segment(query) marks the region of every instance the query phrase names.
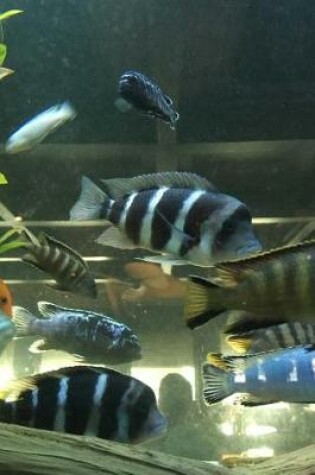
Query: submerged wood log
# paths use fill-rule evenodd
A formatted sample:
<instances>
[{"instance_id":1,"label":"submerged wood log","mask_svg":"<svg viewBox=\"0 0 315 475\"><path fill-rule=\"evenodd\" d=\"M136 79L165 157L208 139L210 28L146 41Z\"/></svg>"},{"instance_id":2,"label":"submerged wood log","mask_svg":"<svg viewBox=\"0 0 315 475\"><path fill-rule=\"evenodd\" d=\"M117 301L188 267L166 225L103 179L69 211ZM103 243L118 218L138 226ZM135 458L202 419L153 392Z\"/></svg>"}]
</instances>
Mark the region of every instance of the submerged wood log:
<instances>
[{"instance_id":1,"label":"submerged wood log","mask_svg":"<svg viewBox=\"0 0 315 475\"><path fill-rule=\"evenodd\" d=\"M31 429L13 425L0 424L0 473L7 475L228 475L232 473L236 475L240 475L244 472L231 470L200 462L168 455L139 448L88 437L81 437Z\"/></svg>"},{"instance_id":2,"label":"submerged wood log","mask_svg":"<svg viewBox=\"0 0 315 475\"><path fill-rule=\"evenodd\" d=\"M315 475L315 446L310 446L291 453L272 458L265 462L237 469L229 469L188 459L168 455L134 446L129 446L88 437L81 437L31 429L13 425L0 424L0 473L7 475L168 475Z\"/></svg>"}]
</instances>

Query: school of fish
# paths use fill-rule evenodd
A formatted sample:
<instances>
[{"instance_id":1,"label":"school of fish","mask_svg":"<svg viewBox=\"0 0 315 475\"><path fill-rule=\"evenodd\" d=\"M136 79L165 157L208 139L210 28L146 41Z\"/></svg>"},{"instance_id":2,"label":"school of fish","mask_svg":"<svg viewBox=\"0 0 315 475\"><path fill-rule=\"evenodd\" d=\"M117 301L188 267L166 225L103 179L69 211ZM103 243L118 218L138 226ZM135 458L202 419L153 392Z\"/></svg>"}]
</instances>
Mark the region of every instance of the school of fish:
<instances>
[{"instance_id":1,"label":"school of fish","mask_svg":"<svg viewBox=\"0 0 315 475\"><path fill-rule=\"evenodd\" d=\"M246 406L257 406L283 401L293 403L315 403L315 295L312 290L315 285L315 241L302 242L265 252L252 227L252 216L248 206L236 197L220 191L206 178L191 172L175 171L154 173L130 177L100 178L98 185L84 175L81 180L81 192L70 211L70 221L103 221L105 229L95 242L119 249L145 249L152 253L143 260L174 265L193 265L206 272L206 276L189 275L183 305L184 321L191 330L200 327L226 311L239 311L240 315L226 330L226 341L239 356L210 353L202 366L203 398L207 405L219 402L234 394L240 394L239 402ZM142 356L142 347L137 335L123 321L123 315L107 315L89 310L63 307L49 302L38 301L38 316L18 305L14 305L8 286L0 279L0 354L14 337L37 337L29 349L34 352L63 351L75 356L80 364L11 381L0 392L0 421L79 435L91 435L123 443L137 443L165 432L168 422L158 409L155 394L149 386L132 377L107 367L139 360ZM69 245L43 232L36 235L24 226L22 222L12 226L18 237L12 247L21 247L27 251L20 259L55 279L54 289L96 299L98 294L95 278L84 258ZM137 70L127 70L118 79L116 106L122 113L134 109L145 116L165 122L174 130L180 118L173 101L151 77ZM62 126L76 117L76 110L68 100L39 113L19 127L5 142L6 154L16 154L31 150ZM1 202L0 213L2 219L13 222L15 217Z\"/></svg>"}]
</instances>

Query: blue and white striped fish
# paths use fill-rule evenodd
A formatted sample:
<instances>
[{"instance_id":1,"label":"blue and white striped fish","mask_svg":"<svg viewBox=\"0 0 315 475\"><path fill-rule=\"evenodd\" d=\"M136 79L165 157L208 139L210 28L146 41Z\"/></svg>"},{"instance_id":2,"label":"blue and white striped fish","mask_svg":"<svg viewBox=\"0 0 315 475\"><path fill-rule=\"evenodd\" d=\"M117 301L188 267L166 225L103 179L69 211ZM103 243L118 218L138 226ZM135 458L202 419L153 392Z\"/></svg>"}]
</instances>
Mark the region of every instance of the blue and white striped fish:
<instances>
[{"instance_id":1,"label":"blue and white striped fish","mask_svg":"<svg viewBox=\"0 0 315 475\"><path fill-rule=\"evenodd\" d=\"M40 315L37 317L24 308L16 306L13 307L13 319L18 337L27 336L37 336L41 338L31 344L30 351L35 353L48 351L53 349L67 352L81 357L87 363L92 364L115 365L131 362L141 358L141 347L138 338L127 325L106 315L87 310L66 308L47 302L40 301L37 305Z\"/></svg>"},{"instance_id":2,"label":"blue and white striped fish","mask_svg":"<svg viewBox=\"0 0 315 475\"><path fill-rule=\"evenodd\" d=\"M292 403L315 403L315 350L313 346L291 348L252 355L234 357L217 354L208 354L208 361L203 364L202 369L204 386L203 393L205 402L210 405L236 393L240 393L245 397L240 400L241 404L249 406L268 404L280 401Z\"/></svg>"},{"instance_id":3,"label":"blue and white striped fish","mask_svg":"<svg viewBox=\"0 0 315 475\"><path fill-rule=\"evenodd\" d=\"M137 443L161 434L166 428L166 419L158 410L155 395L151 388L135 378L108 369L85 366L62 368L56 372L45 373L10 382L6 388L0 391L0 421L4 422L53 431L82 435L93 436L124 443Z\"/></svg>"},{"instance_id":4,"label":"blue and white striped fish","mask_svg":"<svg viewBox=\"0 0 315 475\"><path fill-rule=\"evenodd\" d=\"M86 177L82 178L81 196L70 211L70 220L83 220L104 219L113 224L97 239L100 244L121 248L146 248L169 256L156 259L156 262L166 260L176 264L190 263L201 266L208 266L216 262L257 252L262 248L254 235L251 223L251 216L247 206L234 197L223 194L216 190L210 182L196 174L183 172L166 172L139 176L132 178L103 180L106 192L102 190Z\"/></svg>"}]
</instances>

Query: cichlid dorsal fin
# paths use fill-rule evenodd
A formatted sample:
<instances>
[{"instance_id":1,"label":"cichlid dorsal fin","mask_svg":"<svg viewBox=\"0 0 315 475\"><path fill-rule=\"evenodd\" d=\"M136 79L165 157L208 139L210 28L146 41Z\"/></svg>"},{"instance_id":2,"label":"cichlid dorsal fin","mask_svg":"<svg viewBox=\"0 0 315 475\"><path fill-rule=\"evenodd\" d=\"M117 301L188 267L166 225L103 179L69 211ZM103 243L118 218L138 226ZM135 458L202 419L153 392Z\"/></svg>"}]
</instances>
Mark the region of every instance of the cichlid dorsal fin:
<instances>
[{"instance_id":1,"label":"cichlid dorsal fin","mask_svg":"<svg viewBox=\"0 0 315 475\"><path fill-rule=\"evenodd\" d=\"M138 176L130 178L120 178L106 179L100 180L105 184L108 194L115 200L124 196L129 195L133 192L137 191L141 191L165 187L184 188L201 189L206 191L217 192L217 189L205 178L193 173L187 172L163 172L159 173L156 173Z\"/></svg>"},{"instance_id":2,"label":"cichlid dorsal fin","mask_svg":"<svg viewBox=\"0 0 315 475\"><path fill-rule=\"evenodd\" d=\"M47 234L43 232L41 232L40 237L41 243L45 243L49 245L51 247L55 247L68 254L78 261L87 269L88 269L88 265L84 260L80 254L72 248L66 244Z\"/></svg>"},{"instance_id":3,"label":"cichlid dorsal fin","mask_svg":"<svg viewBox=\"0 0 315 475\"><path fill-rule=\"evenodd\" d=\"M272 260L302 252L306 252L310 249L315 251L315 240L311 240L295 244L273 249L269 251L257 254L251 257L228 261L217 264L210 269L210 280L218 285L231 286L236 285L243 280L248 272L258 270L260 266Z\"/></svg>"},{"instance_id":4,"label":"cichlid dorsal fin","mask_svg":"<svg viewBox=\"0 0 315 475\"><path fill-rule=\"evenodd\" d=\"M49 302L43 301L39 301L37 304L38 309L42 317L47 319L54 318L60 311L64 311L69 310L65 308Z\"/></svg>"}]
</instances>

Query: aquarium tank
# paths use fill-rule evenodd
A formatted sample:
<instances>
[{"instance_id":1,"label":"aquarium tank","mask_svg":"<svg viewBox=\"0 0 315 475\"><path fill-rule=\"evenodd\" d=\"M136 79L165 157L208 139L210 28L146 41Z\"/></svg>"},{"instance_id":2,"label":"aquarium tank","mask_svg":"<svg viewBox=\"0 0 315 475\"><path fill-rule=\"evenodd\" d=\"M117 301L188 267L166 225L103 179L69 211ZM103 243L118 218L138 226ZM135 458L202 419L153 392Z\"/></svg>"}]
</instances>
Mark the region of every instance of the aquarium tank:
<instances>
[{"instance_id":1,"label":"aquarium tank","mask_svg":"<svg viewBox=\"0 0 315 475\"><path fill-rule=\"evenodd\" d=\"M315 69L313 58L315 10L308 1L156 0L1 0L0 7L1 184L0 189L0 316L9 328L0 326L1 360L1 388L39 374L31 390L33 417L24 423L33 427L65 431L66 422L38 423L35 415L48 373L83 365L92 376L91 391L85 403L115 407L127 399L123 389L108 388L114 372L141 381L156 400L160 422L149 435L139 439L139 447L200 461L228 463L277 456L312 444L315 432L315 398L312 351L315 340L315 305L312 301L314 244L300 244L314 237ZM80 371L69 370L61 386L51 386L45 404L66 405ZM227 295L210 308L213 289L230 290L249 278L254 278L250 294L233 307ZM251 380L252 391L226 390L229 380L240 374ZM248 311L232 332L240 345L230 346L225 329L239 318L239 310ZM245 350L260 330L263 339L254 356L243 357ZM241 261L222 277L220 262ZM132 443L128 436L117 436L105 431L109 440ZM0 404L0 421L22 423L14 414L2 416ZM243 404L245 393L256 397L252 408ZM270 380L275 373L280 387L278 397ZM98 435L83 425L74 433ZM195 328L188 320L205 311ZM130 346L119 346L122 328ZM266 358L274 358L271 369L263 366ZM243 373L256 365L254 377ZM101 328L110 316L112 326ZM244 271L242 261L252 259ZM207 360L210 374L202 370ZM255 390L263 384L263 396ZM271 250L267 258L259 255ZM305 389L305 401L299 391ZM78 389L74 398L82 398Z\"/></svg>"}]
</instances>

